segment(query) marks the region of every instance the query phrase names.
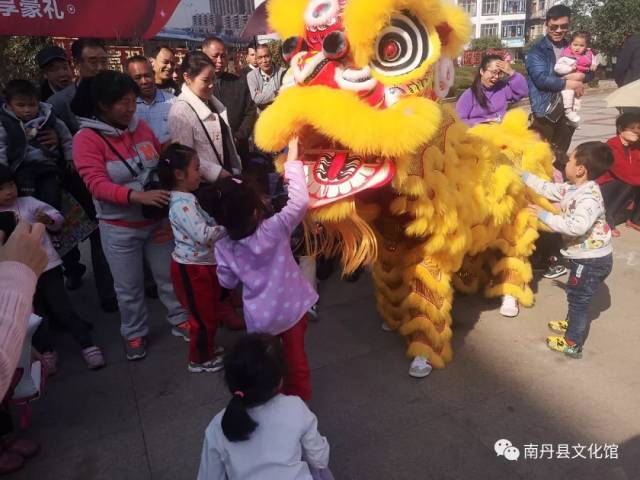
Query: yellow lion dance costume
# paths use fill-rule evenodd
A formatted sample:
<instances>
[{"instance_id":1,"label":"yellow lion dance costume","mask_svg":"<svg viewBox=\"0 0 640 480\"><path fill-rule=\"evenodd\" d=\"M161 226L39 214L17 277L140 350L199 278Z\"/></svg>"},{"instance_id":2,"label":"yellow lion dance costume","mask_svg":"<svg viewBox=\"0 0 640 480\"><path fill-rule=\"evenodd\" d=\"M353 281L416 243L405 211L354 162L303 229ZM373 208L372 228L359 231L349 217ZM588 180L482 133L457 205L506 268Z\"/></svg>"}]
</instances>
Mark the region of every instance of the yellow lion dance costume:
<instances>
[{"instance_id":1,"label":"yellow lion dance costume","mask_svg":"<svg viewBox=\"0 0 640 480\"><path fill-rule=\"evenodd\" d=\"M269 0L269 23L285 40L283 50L291 65L277 99L260 117L256 130L257 145L268 151L281 151L292 136L300 136L311 202L308 220L324 226L316 251L328 254L341 254L346 274L363 265L372 264L378 307L388 326L399 331L407 340L409 358L423 357L439 369L452 359L451 336L453 287L468 294L483 288L486 297L513 295L524 306L532 306L534 296L528 285L533 275L528 259L538 236L536 218L525 209L532 201L548 208L552 207L526 190L513 165L546 177L551 174L552 151L527 129L525 112L511 111L500 125L480 125L471 130L456 117L453 109L438 102L453 84L451 60L469 38L470 24L463 10L439 0Z\"/></svg>"}]
</instances>

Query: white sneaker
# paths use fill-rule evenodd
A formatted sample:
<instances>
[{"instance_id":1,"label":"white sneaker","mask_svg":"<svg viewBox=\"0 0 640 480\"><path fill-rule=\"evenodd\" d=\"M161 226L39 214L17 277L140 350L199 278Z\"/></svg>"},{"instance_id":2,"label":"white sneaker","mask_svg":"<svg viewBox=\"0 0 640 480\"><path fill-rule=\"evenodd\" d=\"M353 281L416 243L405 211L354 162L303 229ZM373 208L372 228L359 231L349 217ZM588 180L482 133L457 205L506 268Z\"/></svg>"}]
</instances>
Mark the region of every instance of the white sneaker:
<instances>
[{"instance_id":1,"label":"white sneaker","mask_svg":"<svg viewBox=\"0 0 640 480\"><path fill-rule=\"evenodd\" d=\"M199 364L200 363L189 362L188 367L188 371L192 373L215 372L222 370L223 366L223 356L218 356L213 359Z\"/></svg>"},{"instance_id":2,"label":"white sneaker","mask_svg":"<svg viewBox=\"0 0 640 480\"><path fill-rule=\"evenodd\" d=\"M565 115L568 120L572 122L577 124L581 121L581 117L574 111L567 111L569 112L565 112Z\"/></svg>"},{"instance_id":3,"label":"white sneaker","mask_svg":"<svg viewBox=\"0 0 640 480\"><path fill-rule=\"evenodd\" d=\"M410 367L409 374L411 377L418 378L423 378L429 375L432 370L432 366L425 357L417 356L412 362Z\"/></svg>"},{"instance_id":4,"label":"white sneaker","mask_svg":"<svg viewBox=\"0 0 640 480\"><path fill-rule=\"evenodd\" d=\"M392 332L393 330L387 323L383 321L381 325L381 329L385 332Z\"/></svg>"},{"instance_id":5,"label":"white sneaker","mask_svg":"<svg viewBox=\"0 0 640 480\"><path fill-rule=\"evenodd\" d=\"M515 297L509 295L505 295L502 299L502 304L500 310L500 314L503 316L512 318L518 316L519 312L519 307L518 302Z\"/></svg>"}]
</instances>

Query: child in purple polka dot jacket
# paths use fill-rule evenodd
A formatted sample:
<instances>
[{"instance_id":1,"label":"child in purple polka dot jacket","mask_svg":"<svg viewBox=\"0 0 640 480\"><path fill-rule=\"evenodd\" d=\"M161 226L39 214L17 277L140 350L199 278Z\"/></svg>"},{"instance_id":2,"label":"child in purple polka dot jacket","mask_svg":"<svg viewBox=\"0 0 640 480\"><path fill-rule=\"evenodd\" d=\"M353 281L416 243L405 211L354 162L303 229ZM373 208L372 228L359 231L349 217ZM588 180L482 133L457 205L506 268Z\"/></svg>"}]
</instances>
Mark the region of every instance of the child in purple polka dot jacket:
<instances>
[{"instance_id":1,"label":"child in purple polka dot jacket","mask_svg":"<svg viewBox=\"0 0 640 480\"><path fill-rule=\"evenodd\" d=\"M307 311L318 301L318 295L303 275L292 254L289 239L293 230L304 218L309 200L303 166L298 156L298 138L290 141L287 161L284 166L289 198L286 205L280 212L268 217L268 211L256 190L238 178L230 177L218 181L219 198L212 207L216 221L226 228L228 235L215 243L218 279L223 287L232 289L242 282L245 324L249 333L267 333L281 337L287 362L287 373L282 389L284 394L297 395L307 402L311 397L310 373L304 346L304 336L307 324Z\"/></svg>"}]
</instances>

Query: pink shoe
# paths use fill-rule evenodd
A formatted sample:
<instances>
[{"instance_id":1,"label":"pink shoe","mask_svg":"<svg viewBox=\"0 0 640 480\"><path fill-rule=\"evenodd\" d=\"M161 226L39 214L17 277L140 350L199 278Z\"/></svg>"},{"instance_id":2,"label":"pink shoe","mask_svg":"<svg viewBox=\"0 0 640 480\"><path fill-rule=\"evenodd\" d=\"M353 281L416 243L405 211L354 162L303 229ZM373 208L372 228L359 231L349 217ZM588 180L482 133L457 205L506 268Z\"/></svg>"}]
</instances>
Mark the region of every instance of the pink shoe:
<instances>
[{"instance_id":1,"label":"pink shoe","mask_svg":"<svg viewBox=\"0 0 640 480\"><path fill-rule=\"evenodd\" d=\"M9 474L18 470L23 467L24 461L23 457L17 454L7 451L2 451L0 454L0 475Z\"/></svg>"},{"instance_id":2,"label":"pink shoe","mask_svg":"<svg viewBox=\"0 0 640 480\"><path fill-rule=\"evenodd\" d=\"M91 346L82 350L82 354L87 366L91 370L96 370L101 368L106 365L103 355L100 349L96 346Z\"/></svg>"},{"instance_id":3,"label":"pink shoe","mask_svg":"<svg viewBox=\"0 0 640 480\"><path fill-rule=\"evenodd\" d=\"M45 375L48 377L55 375L57 372L58 354L54 351L48 351L50 352L45 352L41 354L41 359L44 370Z\"/></svg>"},{"instance_id":4,"label":"pink shoe","mask_svg":"<svg viewBox=\"0 0 640 480\"><path fill-rule=\"evenodd\" d=\"M20 437L16 435L11 435L5 442L4 447L6 451L19 455L25 459L33 458L40 450L40 445L36 442L23 437Z\"/></svg>"}]
</instances>

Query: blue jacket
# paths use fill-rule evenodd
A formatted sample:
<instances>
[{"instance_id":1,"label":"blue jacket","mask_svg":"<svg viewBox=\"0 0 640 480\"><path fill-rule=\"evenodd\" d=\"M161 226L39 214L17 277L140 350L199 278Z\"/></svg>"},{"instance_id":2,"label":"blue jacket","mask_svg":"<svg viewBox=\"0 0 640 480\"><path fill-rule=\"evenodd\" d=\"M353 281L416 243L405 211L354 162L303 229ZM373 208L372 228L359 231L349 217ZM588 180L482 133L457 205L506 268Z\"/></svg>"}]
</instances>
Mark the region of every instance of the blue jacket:
<instances>
[{"instance_id":1,"label":"blue jacket","mask_svg":"<svg viewBox=\"0 0 640 480\"><path fill-rule=\"evenodd\" d=\"M554 68L557 59L551 42L546 35L532 46L527 55L526 62L526 66L528 74L528 81L530 102L532 111L536 117L544 117L547 109L555 93L559 92L565 88L565 81L555 73Z\"/></svg>"}]
</instances>

